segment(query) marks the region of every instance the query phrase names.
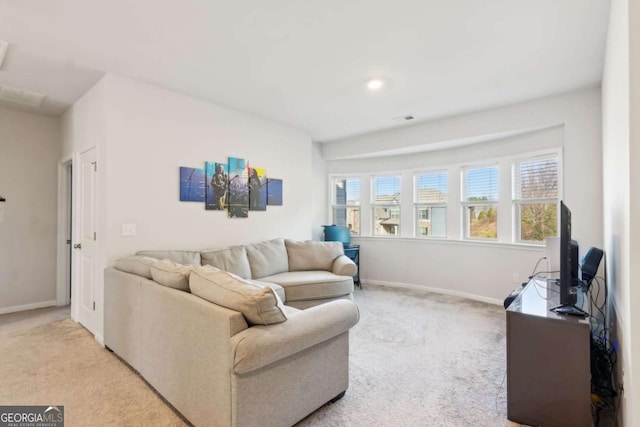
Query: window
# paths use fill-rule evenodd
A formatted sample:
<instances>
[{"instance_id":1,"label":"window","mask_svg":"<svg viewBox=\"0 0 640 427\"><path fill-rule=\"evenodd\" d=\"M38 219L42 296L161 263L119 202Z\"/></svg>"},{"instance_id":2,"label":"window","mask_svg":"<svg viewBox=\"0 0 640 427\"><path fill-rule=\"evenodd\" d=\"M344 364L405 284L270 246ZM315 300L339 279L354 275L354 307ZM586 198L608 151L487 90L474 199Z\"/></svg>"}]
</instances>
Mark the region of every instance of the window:
<instances>
[{"instance_id":1,"label":"window","mask_svg":"<svg viewBox=\"0 0 640 427\"><path fill-rule=\"evenodd\" d=\"M528 158L513 165L513 197L514 219L517 241L542 242L548 237L557 235L558 183L558 159L557 154Z\"/></svg>"},{"instance_id":2,"label":"window","mask_svg":"<svg viewBox=\"0 0 640 427\"><path fill-rule=\"evenodd\" d=\"M428 172L416 174L414 180L415 195L414 200L416 215L415 214L416 222L415 229L417 232L417 237L446 237L446 213L447 193L448 177L447 172L438 171L440 172Z\"/></svg>"},{"instance_id":3,"label":"window","mask_svg":"<svg viewBox=\"0 0 640 427\"><path fill-rule=\"evenodd\" d=\"M332 188L333 192L332 197L333 224L347 227L351 230L351 234L360 234L360 178L334 178L332 181Z\"/></svg>"},{"instance_id":4,"label":"window","mask_svg":"<svg viewBox=\"0 0 640 427\"><path fill-rule=\"evenodd\" d=\"M498 218L497 214L498 198L498 165L495 166L464 168L462 173L463 193L462 203L464 226L464 237L478 239L497 239L498 235L497 230L497 226Z\"/></svg>"},{"instance_id":5,"label":"window","mask_svg":"<svg viewBox=\"0 0 640 427\"><path fill-rule=\"evenodd\" d=\"M379 176L372 179L372 199L373 235L400 235L400 196L401 176Z\"/></svg>"}]
</instances>

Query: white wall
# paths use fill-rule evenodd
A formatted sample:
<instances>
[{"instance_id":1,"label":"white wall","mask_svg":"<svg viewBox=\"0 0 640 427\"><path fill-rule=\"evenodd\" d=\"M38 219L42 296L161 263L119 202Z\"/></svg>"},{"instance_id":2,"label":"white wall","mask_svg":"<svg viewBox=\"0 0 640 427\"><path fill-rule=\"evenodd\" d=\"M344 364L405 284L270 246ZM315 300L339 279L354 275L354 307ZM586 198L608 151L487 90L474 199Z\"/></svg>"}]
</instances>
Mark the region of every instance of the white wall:
<instances>
[{"instance_id":1,"label":"white wall","mask_svg":"<svg viewBox=\"0 0 640 427\"><path fill-rule=\"evenodd\" d=\"M0 313L56 305L56 244L57 222L57 163L60 151L60 128L58 119L4 108L0 108L0 195L7 199L0 208L4 208L4 219L0 221Z\"/></svg>"},{"instance_id":2,"label":"white wall","mask_svg":"<svg viewBox=\"0 0 640 427\"><path fill-rule=\"evenodd\" d=\"M584 250L591 246L602 247L602 216L601 117L599 89L593 88L557 96L389 131L323 144L328 173L374 173L453 165L451 171L468 162L561 147L564 159L563 176L564 191L563 198L572 211L573 234ZM407 225L402 232L403 239L355 238L362 246L362 274L366 280L395 282L433 287L456 293L466 293L482 299L502 300L515 285L514 274L524 281L530 275L538 259L544 255L544 249L539 247L450 241L443 242L412 239L411 213L402 213L403 223ZM457 209L448 209L448 227L450 239L459 238L460 214ZM403 150L412 154L368 157L373 154L389 153L393 150ZM449 145L454 148L424 151L431 143L439 147ZM459 144L473 140L484 141L468 145ZM450 172L450 179L457 180L456 175Z\"/></svg>"},{"instance_id":3,"label":"white wall","mask_svg":"<svg viewBox=\"0 0 640 427\"><path fill-rule=\"evenodd\" d=\"M322 146L318 143L313 143L312 178L313 182L312 186L313 190L312 211L313 215L312 224L312 240L323 240L323 230L322 225L328 225L326 212L329 199L327 193L327 179L326 164L322 156Z\"/></svg>"},{"instance_id":4,"label":"white wall","mask_svg":"<svg viewBox=\"0 0 640 427\"><path fill-rule=\"evenodd\" d=\"M106 78L108 123L107 190L108 263L112 264L118 257L143 249L202 249L254 242L279 237L308 240L312 234L312 145L309 137L299 132L263 119L155 87L111 75ZM179 166L204 167L205 161L226 162L230 156L244 158L257 167L267 168L267 176L283 179L283 206L268 206L266 211L250 211L247 219L229 219L226 211L206 211L203 203L179 202ZM121 237L122 223L137 224L136 237Z\"/></svg>"},{"instance_id":5,"label":"white wall","mask_svg":"<svg viewBox=\"0 0 640 427\"><path fill-rule=\"evenodd\" d=\"M313 214L312 144L309 137L290 128L250 115L114 75L107 75L64 116L64 156L82 151L89 146L98 146L98 246L100 271L120 257L144 249L202 249L254 242L279 237L304 240L312 238ZM268 206L266 211L250 212L247 219L229 219L224 211L206 211L203 203L179 202L179 166L204 167L205 161L227 162L229 156L247 158L252 166L267 168L268 177L283 179L283 206ZM102 318L103 279L100 275L96 290L96 304L98 315ZM136 224L137 234L133 237L122 237L121 232L123 223ZM102 322L93 333L102 335Z\"/></svg>"},{"instance_id":6,"label":"white wall","mask_svg":"<svg viewBox=\"0 0 640 427\"><path fill-rule=\"evenodd\" d=\"M627 0L614 0L611 7L602 94L603 114L603 149L604 239L607 267L607 279L612 297L613 309L612 318L617 320L614 330L619 343L618 364L618 373L624 384L621 409L623 425L636 425L640 419L640 406L632 404L640 393L640 312L636 309L640 303L640 295L634 279L640 272L637 262L640 252L640 225L631 220L640 216L640 207L637 195L640 190L640 176L637 171L640 161L640 151L637 147L640 142L640 131L638 127L640 94L638 88L640 81L637 74L640 69L637 38L634 44L633 32L640 22L638 6Z\"/></svg>"}]
</instances>

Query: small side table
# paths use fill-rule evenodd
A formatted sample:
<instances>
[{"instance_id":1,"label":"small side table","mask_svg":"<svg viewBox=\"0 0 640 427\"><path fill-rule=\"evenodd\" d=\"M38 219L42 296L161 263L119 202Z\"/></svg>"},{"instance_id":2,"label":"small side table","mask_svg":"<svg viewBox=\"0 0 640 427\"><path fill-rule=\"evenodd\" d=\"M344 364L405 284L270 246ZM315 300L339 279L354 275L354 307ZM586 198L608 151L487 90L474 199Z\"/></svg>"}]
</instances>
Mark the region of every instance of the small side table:
<instances>
[{"instance_id":1,"label":"small side table","mask_svg":"<svg viewBox=\"0 0 640 427\"><path fill-rule=\"evenodd\" d=\"M357 272L354 278L354 284L362 289L362 284L360 280L360 274L359 255L359 251L360 245L352 245L344 248L345 255L351 259L355 263L357 268Z\"/></svg>"}]
</instances>

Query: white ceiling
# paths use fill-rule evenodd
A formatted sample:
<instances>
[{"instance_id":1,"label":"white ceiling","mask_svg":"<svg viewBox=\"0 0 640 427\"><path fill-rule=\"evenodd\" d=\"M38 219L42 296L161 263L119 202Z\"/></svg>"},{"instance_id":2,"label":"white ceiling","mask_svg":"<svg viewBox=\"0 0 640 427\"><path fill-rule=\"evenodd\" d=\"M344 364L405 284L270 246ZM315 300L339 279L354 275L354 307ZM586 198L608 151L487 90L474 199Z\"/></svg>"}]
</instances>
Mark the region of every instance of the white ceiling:
<instances>
[{"instance_id":1,"label":"white ceiling","mask_svg":"<svg viewBox=\"0 0 640 427\"><path fill-rule=\"evenodd\" d=\"M39 111L53 115L61 114L106 72L116 73L261 116L304 130L316 141L324 141L497 106L595 85L601 83L609 8L609 0L246 0L238 1L196 0L169 1L147 0L0 0L0 39L9 42L9 49L0 73L0 83L49 95ZM365 82L375 76L388 81L381 92L367 92ZM409 123L392 119L410 114L417 118Z\"/></svg>"}]
</instances>

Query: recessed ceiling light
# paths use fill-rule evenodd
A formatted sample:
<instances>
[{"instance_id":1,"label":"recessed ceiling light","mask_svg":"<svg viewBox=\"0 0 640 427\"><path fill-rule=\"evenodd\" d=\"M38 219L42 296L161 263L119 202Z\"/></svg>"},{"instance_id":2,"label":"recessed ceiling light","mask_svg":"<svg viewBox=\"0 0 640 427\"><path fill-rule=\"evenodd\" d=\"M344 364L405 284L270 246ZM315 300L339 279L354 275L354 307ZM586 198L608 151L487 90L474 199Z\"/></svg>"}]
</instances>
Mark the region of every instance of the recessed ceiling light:
<instances>
[{"instance_id":1,"label":"recessed ceiling light","mask_svg":"<svg viewBox=\"0 0 640 427\"><path fill-rule=\"evenodd\" d=\"M380 79L372 79L367 82L367 86L369 90L374 91L376 91L380 89L384 86L384 81Z\"/></svg>"}]
</instances>

